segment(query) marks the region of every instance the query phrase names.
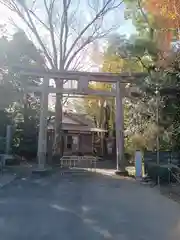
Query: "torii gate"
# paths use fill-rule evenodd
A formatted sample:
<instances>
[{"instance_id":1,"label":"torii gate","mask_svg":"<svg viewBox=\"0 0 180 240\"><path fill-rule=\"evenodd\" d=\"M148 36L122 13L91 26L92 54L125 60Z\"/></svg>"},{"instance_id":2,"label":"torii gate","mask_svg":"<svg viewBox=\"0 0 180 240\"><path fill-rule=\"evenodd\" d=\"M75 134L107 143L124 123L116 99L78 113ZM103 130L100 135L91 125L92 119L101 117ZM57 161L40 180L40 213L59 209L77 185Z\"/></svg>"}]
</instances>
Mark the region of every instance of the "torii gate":
<instances>
[{"instance_id":1,"label":"torii gate","mask_svg":"<svg viewBox=\"0 0 180 240\"><path fill-rule=\"evenodd\" d=\"M32 68L26 68L19 66L17 66L12 69L18 71L20 75L26 76L30 76L39 77L43 79L42 85L37 87L28 87L24 92L41 92L41 98L40 121L39 133L38 142L38 168L43 171L46 161L47 143L47 126L48 104L48 97L49 93L59 93L73 95L92 95L112 97L116 97L116 160L117 170L121 169L123 172L124 168L124 119L122 97L123 97L122 92L121 83L128 83L134 81L135 79L144 77L144 73L132 73L134 74L126 73L115 74L111 73L90 72L68 71L46 70L42 69ZM78 88L66 88L60 89L49 86L49 79L70 80L77 80L78 84ZM90 81L107 83L108 84L115 84L116 86L114 90L108 91L104 91L96 90L88 88L89 83Z\"/></svg>"}]
</instances>

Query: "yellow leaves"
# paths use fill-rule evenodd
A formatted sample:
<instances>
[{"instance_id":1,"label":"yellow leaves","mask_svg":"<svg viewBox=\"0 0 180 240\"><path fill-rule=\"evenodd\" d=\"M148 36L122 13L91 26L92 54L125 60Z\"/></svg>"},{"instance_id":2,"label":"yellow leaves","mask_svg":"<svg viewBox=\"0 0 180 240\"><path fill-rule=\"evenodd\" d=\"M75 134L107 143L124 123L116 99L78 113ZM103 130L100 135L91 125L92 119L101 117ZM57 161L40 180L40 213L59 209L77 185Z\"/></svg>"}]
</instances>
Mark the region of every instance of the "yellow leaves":
<instances>
[{"instance_id":1,"label":"yellow leaves","mask_svg":"<svg viewBox=\"0 0 180 240\"><path fill-rule=\"evenodd\" d=\"M93 99L89 98L90 99L87 99L88 106L89 108L93 108L95 104L96 106L98 103L98 99L97 98Z\"/></svg>"},{"instance_id":2,"label":"yellow leaves","mask_svg":"<svg viewBox=\"0 0 180 240\"><path fill-rule=\"evenodd\" d=\"M118 73L122 72L124 65L124 60L122 59L118 56L114 54L114 55L109 56L105 56L104 59L102 70L104 72Z\"/></svg>"},{"instance_id":3,"label":"yellow leaves","mask_svg":"<svg viewBox=\"0 0 180 240\"><path fill-rule=\"evenodd\" d=\"M163 6L160 11L160 14L165 15L167 12L167 7L165 6Z\"/></svg>"},{"instance_id":4,"label":"yellow leaves","mask_svg":"<svg viewBox=\"0 0 180 240\"><path fill-rule=\"evenodd\" d=\"M89 88L96 90L109 91L111 90L111 84L104 83L100 82L92 82L89 84Z\"/></svg>"},{"instance_id":5,"label":"yellow leaves","mask_svg":"<svg viewBox=\"0 0 180 240\"><path fill-rule=\"evenodd\" d=\"M100 108L100 107L104 101L105 101L106 97L98 96L88 96L88 98L84 99L87 104L89 108L94 108L94 110L98 108ZM111 91L112 85L110 84L99 82L90 82L89 84L89 88L96 90L103 91Z\"/></svg>"},{"instance_id":6,"label":"yellow leaves","mask_svg":"<svg viewBox=\"0 0 180 240\"><path fill-rule=\"evenodd\" d=\"M159 9L160 7L160 13L162 16L167 17L173 20L175 20L177 18L177 14L168 7L168 5L163 5L161 6L160 4Z\"/></svg>"}]
</instances>

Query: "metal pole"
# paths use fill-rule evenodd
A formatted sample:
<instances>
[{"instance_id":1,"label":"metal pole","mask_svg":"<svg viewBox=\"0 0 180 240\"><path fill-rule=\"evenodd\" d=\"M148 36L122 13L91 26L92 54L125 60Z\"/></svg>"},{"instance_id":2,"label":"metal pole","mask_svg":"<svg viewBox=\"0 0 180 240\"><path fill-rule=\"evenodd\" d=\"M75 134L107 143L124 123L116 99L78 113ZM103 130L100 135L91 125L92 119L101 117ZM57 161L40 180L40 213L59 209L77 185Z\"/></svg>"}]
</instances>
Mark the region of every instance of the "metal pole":
<instances>
[{"instance_id":1,"label":"metal pole","mask_svg":"<svg viewBox=\"0 0 180 240\"><path fill-rule=\"evenodd\" d=\"M159 97L160 98L158 89L156 86L156 123L158 128L159 126L159 99L160 101ZM156 142L157 158L157 162L158 168L159 170L160 159L160 155L159 151L160 149L159 136L159 132L158 134L159 128L157 132ZM157 178L158 182L158 186L160 184L160 180L159 175L158 173L158 180ZM158 172L159 174L159 171Z\"/></svg>"},{"instance_id":2,"label":"metal pole","mask_svg":"<svg viewBox=\"0 0 180 240\"><path fill-rule=\"evenodd\" d=\"M6 130L6 154L8 155L10 153L11 145L11 139L12 135L11 137L12 133L11 135L12 130L12 126L11 125L7 125Z\"/></svg>"},{"instance_id":3,"label":"metal pole","mask_svg":"<svg viewBox=\"0 0 180 240\"><path fill-rule=\"evenodd\" d=\"M43 79L43 85L41 94L41 98L40 117L40 124L39 129L38 146L38 168L42 170L45 168L46 159L47 145L47 125L48 107L48 95L49 77L48 79L47 77Z\"/></svg>"},{"instance_id":4,"label":"metal pole","mask_svg":"<svg viewBox=\"0 0 180 240\"><path fill-rule=\"evenodd\" d=\"M124 171L125 170L124 161L124 120L123 107L121 89L121 85L119 80L116 84L116 163L117 171L119 171L119 166L120 168L120 170Z\"/></svg>"}]
</instances>

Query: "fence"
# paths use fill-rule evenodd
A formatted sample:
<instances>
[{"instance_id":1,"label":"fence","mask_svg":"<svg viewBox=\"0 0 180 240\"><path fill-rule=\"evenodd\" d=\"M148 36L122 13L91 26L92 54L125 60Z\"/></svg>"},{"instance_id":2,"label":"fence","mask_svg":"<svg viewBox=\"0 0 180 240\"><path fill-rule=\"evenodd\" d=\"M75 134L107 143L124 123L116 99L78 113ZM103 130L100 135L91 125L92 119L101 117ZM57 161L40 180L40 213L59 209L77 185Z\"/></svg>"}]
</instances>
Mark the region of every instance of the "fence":
<instances>
[{"instance_id":1,"label":"fence","mask_svg":"<svg viewBox=\"0 0 180 240\"><path fill-rule=\"evenodd\" d=\"M157 181L157 179L158 175L161 181L162 182L166 182L177 181L177 177L174 177L180 175L178 174L180 163L180 154L179 152L161 151L159 153L159 165L157 162L157 152L151 152L149 151L144 153L144 163L145 173L151 178L155 181Z\"/></svg>"},{"instance_id":2,"label":"fence","mask_svg":"<svg viewBox=\"0 0 180 240\"><path fill-rule=\"evenodd\" d=\"M0 137L0 154L4 154L6 150L6 137Z\"/></svg>"},{"instance_id":3,"label":"fence","mask_svg":"<svg viewBox=\"0 0 180 240\"><path fill-rule=\"evenodd\" d=\"M88 168L92 170L94 169L96 171L97 158L93 156L78 156L72 155L74 156L63 156L60 160L60 165L63 169L63 167L72 168L80 168L84 169Z\"/></svg>"}]
</instances>

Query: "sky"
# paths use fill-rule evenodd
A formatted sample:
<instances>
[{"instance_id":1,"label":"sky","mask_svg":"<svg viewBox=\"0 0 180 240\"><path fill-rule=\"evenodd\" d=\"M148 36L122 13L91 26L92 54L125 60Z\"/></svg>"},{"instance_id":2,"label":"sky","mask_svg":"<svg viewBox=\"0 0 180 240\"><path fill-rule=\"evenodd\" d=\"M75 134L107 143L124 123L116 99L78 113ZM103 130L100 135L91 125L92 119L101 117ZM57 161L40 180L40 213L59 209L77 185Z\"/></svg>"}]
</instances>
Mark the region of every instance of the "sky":
<instances>
[{"instance_id":1,"label":"sky","mask_svg":"<svg viewBox=\"0 0 180 240\"><path fill-rule=\"evenodd\" d=\"M130 20L124 20L124 11L125 7L122 3L120 9L118 9L118 12L109 15L109 17L108 22L110 18L111 19L113 20L114 16L116 19L115 18L116 22L118 17L120 25L120 26L118 30L117 31L118 33L127 35L128 36L136 31ZM9 18L13 16L14 19L15 17L15 15L11 15L13 14L8 10L1 4L0 5L0 24L3 23L7 23ZM9 29L12 30L11 26Z\"/></svg>"},{"instance_id":2,"label":"sky","mask_svg":"<svg viewBox=\"0 0 180 240\"><path fill-rule=\"evenodd\" d=\"M128 38L131 34L135 33L135 29L133 25L132 24L131 20L125 20L124 17L125 5L121 3L120 7L112 12L108 13L108 14L105 19L106 19L102 27L102 28L107 29L111 28L113 24L114 25L118 25L118 29L117 27L112 33L116 32L121 35L126 35ZM81 30L92 18L91 14L94 14L93 9L91 12L91 9L87 4L89 1L96 6L97 0L74 0L71 2L74 4L70 7L73 9L78 9L78 13L77 16L80 17L77 22L74 28L78 28L78 26ZM8 27L7 26L10 37L16 29L10 24L9 23L8 19L11 18L15 19L14 22L21 28L25 29L25 31L33 42L36 44L35 39L26 28L23 23L19 20L17 16L8 10L7 9L7 8L0 4L0 24L2 23L6 23ZM48 44L49 40L50 42L49 32L48 35L45 29L45 33L41 27L40 32L43 37L43 41L45 40L47 43L49 49L50 47L50 52L52 51L51 44ZM98 47L98 52L100 52L99 54L104 51L104 45L106 45L106 40L108 39L103 39L97 44L100 46L100 50ZM43 19L45 18L45 14L44 14L42 6L39 6L41 0L37 0L38 5L37 6L40 11L38 10L38 14L40 12L40 18ZM87 50L91 53L88 53L89 56L85 53L87 57L86 62L92 61L89 59L92 58L92 52L95 50L91 49L93 50ZM93 68L91 65L92 71L95 71L99 69L96 62ZM68 39L67 44L72 45L73 38L75 37L75 34L72 38ZM88 64L86 64L84 60L82 64L88 66ZM77 1L81 1L80 5L77 4ZM100 2L102 1L103 2L105 0L99 0ZM117 0L118 4L120 0ZM59 6L59 9L61 9L61 6ZM74 34L72 30L71 32ZM87 38L88 34L86 34ZM84 70L88 70L90 69L86 69ZM101 55L100 58L101 60Z\"/></svg>"},{"instance_id":3,"label":"sky","mask_svg":"<svg viewBox=\"0 0 180 240\"><path fill-rule=\"evenodd\" d=\"M104 24L102 28L106 29L111 28L112 25L118 25L118 28L114 31L122 35L126 35L128 38L131 34L135 33L135 29L133 25L132 24L131 20L125 20L124 17L125 5L121 3L120 7L112 12L108 13L108 17L107 15L105 19L106 19ZM81 29L85 26L82 24L86 25L92 18L91 14L94 13L88 5L87 7L87 2L90 2L96 6L97 0L74 0L72 1L73 5L70 7L73 9L77 9L77 6L79 12L77 16L80 16L80 18L75 26L77 29L79 25ZM16 30L9 22L9 18L13 18L15 23L19 26L25 29L23 24L22 23L15 14L14 14L4 6L0 3L0 24L7 24L7 28L10 35ZM102 52L104 51L104 47L106 44L106 40L108 39L104 39L97 45L99 45L101 49L98 48L99 51ZM40 14L41 19L43 19L45 15L44 16L41 5L39 8L40 0L37 1L38 5L38 9L42 9L40 11L41 16ZM94 71L99 68L96 63L94 67L92 70ZM49 32L47 37L45 32L44 36L46 36L46 42L49 37ZM68 44L72 44L71 40L68 40ZM77 1L81 1L80 5L77 4ZM44 31L40 29L41 33L42 36ZM88 56L87 58L87 62L90 62L89 58ZM34 38L30 40L36 41L34 39ZM118 4L120 0L117 0ZM30 31L26 31L27 34ZM29 34L28 37L32 37ZM95 50L90 50L91 52L94 51ZM58 7L61 9L61 6ZM91 56L90 56L91 59L93 57ZM51 49L51 45L49 45L50 47ZM91 53L89 54L92 55ZM101 55L100 58L101 60Z\"/></svg>"}]
</instances>

